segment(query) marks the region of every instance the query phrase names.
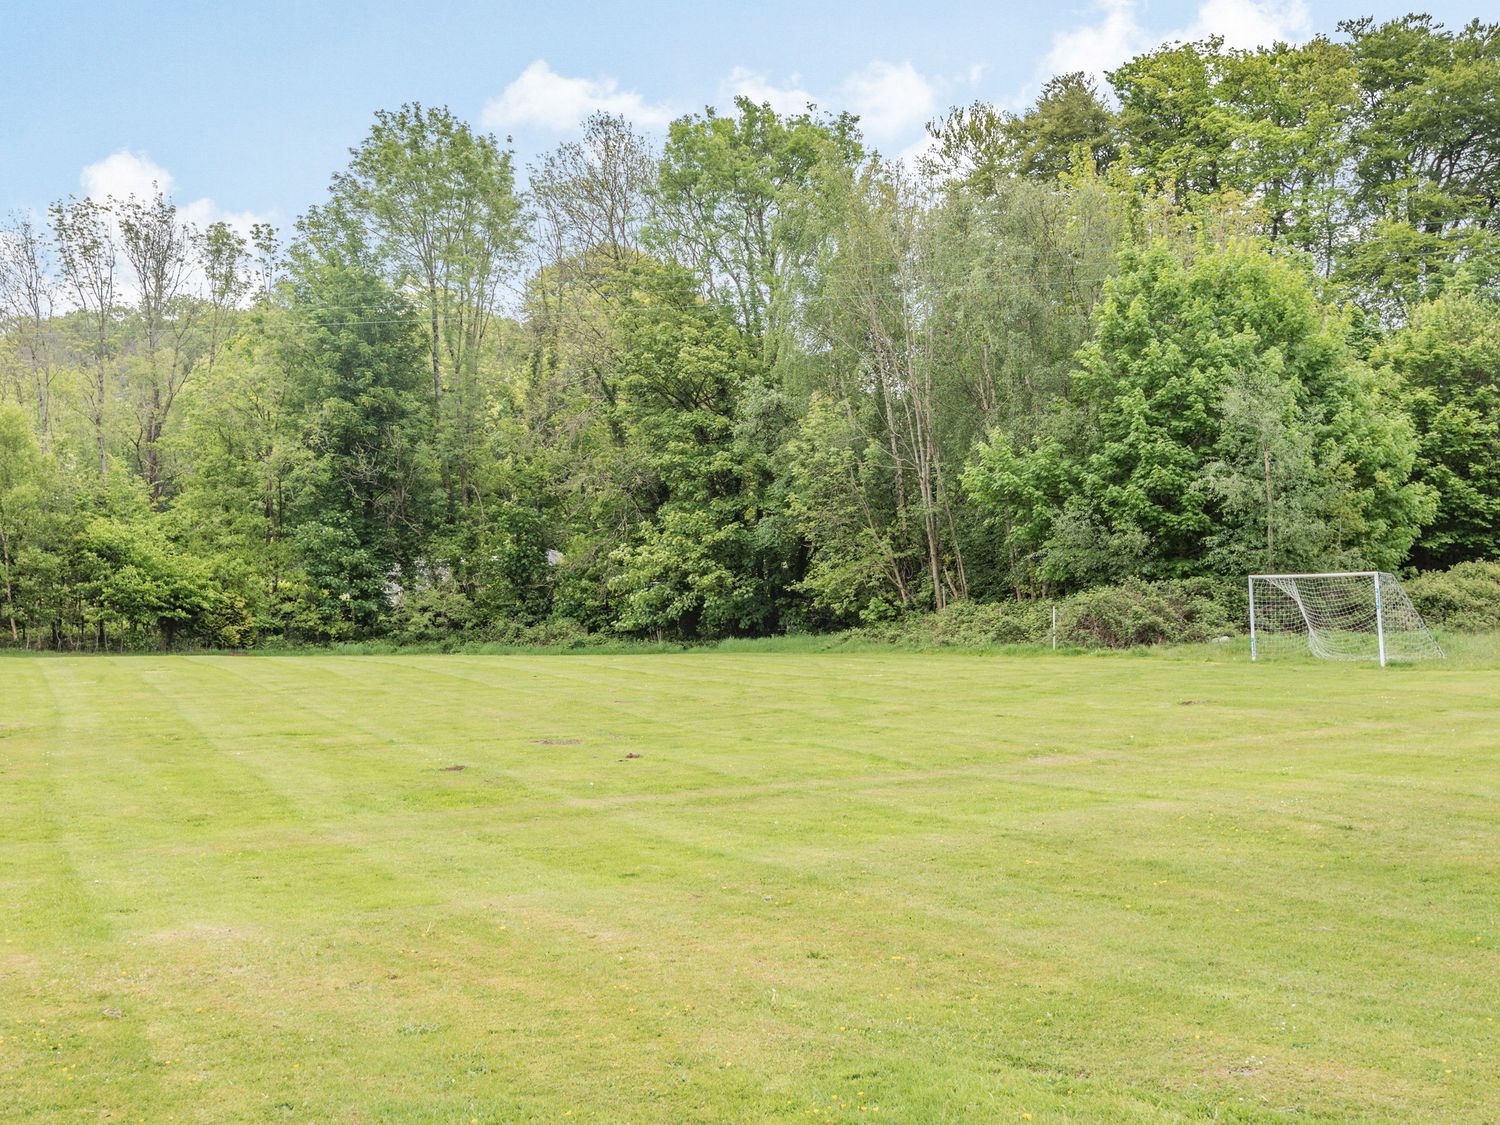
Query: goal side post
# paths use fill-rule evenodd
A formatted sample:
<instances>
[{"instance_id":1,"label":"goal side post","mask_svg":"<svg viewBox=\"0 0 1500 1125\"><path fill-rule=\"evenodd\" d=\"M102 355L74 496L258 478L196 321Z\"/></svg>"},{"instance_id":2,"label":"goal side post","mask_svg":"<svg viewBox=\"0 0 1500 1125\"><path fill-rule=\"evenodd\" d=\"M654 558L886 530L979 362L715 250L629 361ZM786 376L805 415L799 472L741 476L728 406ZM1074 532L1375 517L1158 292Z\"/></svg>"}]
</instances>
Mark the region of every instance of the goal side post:
<instances>
[{"instance_id":1,"label":"goal side post","mask_svg":"<svg viewBox=\"0 0 1500 1125\"><path fill-rule=\"evenodd\" d=\"M1387 662L1386 657L1385 634L1380 573L1376 572L1373 577L1375 606L1375 623L1377 636L1378 656L1380 666L1385 667Z\"/></svg>"},{"instance_id":2,"label":"goal side post","mask_svg":"<svg viewBox=\"0 0 1500 1125\"><path fill-rule=\"evenodd\" d=\"M1256 643L1255 578L1255 576L1251 576L1247 580L1248 592L1250 651L1250 658L1253 663L1257 658Z\"/></svg>"}]
</instances>

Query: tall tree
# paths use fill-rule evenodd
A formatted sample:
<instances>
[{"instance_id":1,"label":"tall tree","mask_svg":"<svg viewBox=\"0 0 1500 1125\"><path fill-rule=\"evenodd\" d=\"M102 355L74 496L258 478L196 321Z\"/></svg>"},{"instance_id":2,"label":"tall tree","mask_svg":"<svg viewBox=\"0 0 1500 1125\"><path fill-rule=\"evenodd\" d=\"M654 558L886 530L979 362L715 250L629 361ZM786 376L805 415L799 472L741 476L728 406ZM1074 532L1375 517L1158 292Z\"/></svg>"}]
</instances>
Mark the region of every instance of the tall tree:
<instances>
[{"instance_id":1,"label":"tall tree","mask_svg":"<svg viewBox=\"0 0 1500 1125\"><path fill-rule=\"evenodd\" d=\"M1070 391L1073 425L1067 439L1023 453L1019 466L1010 450L981 460L969 483L981 499L1041 506L1004 517L1033 544L1042 538L1037 570L1044 580L1074 585L1135 575L1176 578L1215 570L1237 574L1250 556L1320 569L1344 563L1392 568L1402 561L1433 506L1430 488L1411 480L1417 446L1409 423L1397 406L1396 391L1351 354L1342 317L1320 304L1300 267L1243 243L1219 251L1204 247L1186 263L1171 245L1126 254L1121 273L1096 311L1094 336L1081 352ZM1298 533L1276 536L1278 522L1288 531L1294 514ZM1025 462L1052 460L1050 469Z\"/></svg>"},{"instance_id":2,"label":"tall tree","mask_svg":"<svg viewBox=\"0 0 1500 1125\"><path fill-rule=\"evenodd\" d=\"M1324 275L1331 274L1344 247L1351 218L1347 182L1351 117L1358 99L1355 71L1346 48L1319 37L1297 46L1285 44L1228 54L1217 96L1224 112L1220 120L1233 145L1226 162L1227 183L1259 203L1265 237L1272 243L1286 242L1313 255Z\"/></svg>"},{"instance_id":3,"label":"tall tree","mask_svg":"<svg viewBox=\"0 0 1500 1125\"><path fill-rule=\"evenodd\" d=\"M21 216L0 229L0 319L25 364L26 396L34 413L37 431L43 451L50 447L52 432L53 385L58 371L55 340L56 326L51 323L55 305L55 289L45 237L28 217Z\"/></svg>"},{"instance_id":4,"label":"tall tree","mask_svg":"<svg viewBox=\"0 0 1500 1125\"><path fill-rule=\"evenodd\" d=\"M585 398L597 396L608 413L616 403L619 308L629 297L635 271L652 267L643 243L654 205L656 158L648 143L620 117L596 113L585 122L583 139L561 145L532 169L531 186L536 203L538 268L527 289L527 311L536 362L553 365L555 375L586 389Z\"/></svg>"},{"instance_id":5,"label":"tall tree","mask_svg":"<svg viewBox=\"0 0 1500 1125\"><path fill-rule=\"evenodd\" d=\"M779 595L790 577L776 519L762 519L763 496L771 473L770 459L780 436L778 397L759 378L758 367L724 308L699 300L694 277L668 266L641 275L639 296L623 310L620 407L630 445L638 450L656 494L652 514L614 555L620 569L612 584L621 608L619 627L629 631L690 637L765 632L778 623Z\"/></svg>"},{"instance_id":6,"label":"tall tree","mask_svg":"<svg viewBox=\"0 0 1500 1125\"><path fill-rule=\"evenodd\" d=\"M1493 251L1500 230L1500 97L1500 23L1473 21L1454 33L1426 15L1411 15L1382 23L1369 19L1347 21L1339 26L1346 33L1360 88L1360 102L1353 124L1355 195L1366 228L1341 271L1348 280L1370 291L1383 312L1398 319L1407 307L1437 293L1461 260Z\"/></svg>"},{"instance_id":7,"label":"tall tree","mask_svg":"<svg viewBox=\"0 0 1500 1125\"><path fill-rule=\"evenodd\" d=\"M709 111L672 122L662 159L654 231L658 245L698 275L707 294L730 307L754 354L769 366L774 365L785 331L791 324L791 281L813 250L792 218L807 213L799 204L820 192L824 175L836 175L861 160L862 148L854 116L826 117L812 113L780 115L769 106L739 96L734 116Z\"/></svg>"},{"instance_id":8,"label":"tall tree","mask_svg":"<svg viewBox=\"0 0 1500 1125\"><path fill-rule=\"evenodd\" d=\"M19 407L0 402L0 602L3 606L4 622L12 643L21 641L21 626L36 614L49 568L49 553L55 554L57 534L56 521L49 521L50 510L56 502L56 483L50 479L44 457L33 439L26 415Z\"/></svg>"},{"instance_id":9,"label":"tall tree","mask_svg":"<svg viewBox=\"0 0 1500 1125\"><path fill-rule=\"evenodd\" d=\"M860 172L829 180L823 197L830 203L823 219L838 235L824 240L822 255L811 272L815 281L803 297L817 353L820 385L835 399L849 403L874 440L864 451L885 461L898 541L914 535L920 544L926 581L909 583L935 609L969 593L962 546L955 527L953 465L945 455L943 425L947 400L955 391L930 312L944 293L932 284L937 250L929 220L931 212L924 185L887 166L873 162Z\"/></svg>"},{"instance_id":10,"label":"tall tree","mask_svg":"<svg viewBox=\"0 0 1500 1125\"><path fill-rule=\"evenodd\" d=\"M479 436L474 421L485 405L478 381L482 348L505 284L516 268L524 233L522 207L515 191L512 158L491 135L478 133L448 110L409 103L394 111L380 111L366 139L353 151L349 167L333 178L329 205L312 210L300 226L305 242L339 255L355 248L393 285L417 300L427 329L431 395L440 428L444 477L452 500L468 505L474 497L472 477Z\"/></svg>"},{"instance_id":11,"label":"tall tree","mask_svg":"<svg viewBox=\"0 0 1500 1125\"><path fill-rule=\"evenodd\" d=\"M134 311L142 349L133 367L132 402L138 424L132 440L138 469L154 503L160 503L163 486L160 442L176 397L195 364L188 346L196 312L194 303L186 299L193 266L196 234L180 217L176 207L158 188L148 199L131 198L114 204L119 223L122 251L132 273L136 299ZM218 272L218 263L210 263L211 271Z\"/></svg>"},{"instance_id":12,"label":"tall tree","mask_svg":"<svg viewBox=\"0 0 1500 1125\"><path fill-rule=\"evenodd\" d=\"M303 564L320 592L320 614L330 632L374 628L389 605L388 582L411 583L417 574L433 512L433 403L423 391L424 346L420 318L407 299L375 275L355 265L333 264L305 251L297 254L293 283L293 315L298 325L285 408L301 421L308 458L299 467L290 521Z\"/></svg>"},{"instance_id":13,"label":"tall tree","mask_svg":"<svg viewBox=\"0 0 1500 1125\"><path fill-rule=\"evenodd\" d=\"M200 232L193 231L195 258L203 276L204 292L204 318L206 322L206 366L208 374L212 372L237 312L254 287L255 281L250 242L223 221L216 221ZM275 237L268 228L258 226L251 237L262 240Z\"/></svg>"},{"instance_id":14,"label":"tall tree","mask_svg":"<svg viewBox=\"0 0 1500 1125\"><path fill-rule=\"evenodd\" d=\"M1020 114L1007 113L981 101L953 109L927 126L934 146L925 158L930 171L944 177L960 178L979 190L991 190L1011 176L1050 180L1086 165L1105 172L1120 155L1115 114L1100 95L1092 80L1080 71L1049 78L1033 105Z\"/></svg>"},{"instance_id":15,"label":"tall tree","mask_svg":"<svg viewBox=\"0 0 1500 1125\"><path fill-rule=\"evenodd\" d=\"M561 145L531 170L531 191L536 204L541 232L538 243L546 265L601 257L619 269L638 262L643 250L645 228L651 223L658 160L648 141L634 130L625 118L597 111L584 121L581 139Z\"/></svg>"},{"instance_id":16,"label":"tall tree","mask_svg":"<svg viewBox=\"0 0 1500 1125\"><path fill-rule=\"evenodd\" d=\"M177 467L177 488L168 517L178 538L196 553L213 558L221 578L245 596L251 607L274 629L296 629L298 602L311 601L289 541L297 484L307 476L312 455L303 440L302 422L290 405L294 378L304 358L300 345L307 314L267 302L246 313L244 328L220 350L218 361L183 389L180 420L166 442Z\"/></svg>"},{"instance_id":17,"label":"tall tree","mask_svg":"<svg viewBox=\"0 0 1500 1125\"><path fill-rule=\"evenodd\" d=\"M1456 286L1439 298L1414 309L1410 323L1377 348L1373 362L1388 365L1401 379L1405 406L1417 429L1419 448L1416 477L1437 491L1437 507L1413 551L1412 560L1421 567L1447 567L1464 560L1500 558L1500 305Z\"/></svg>"},{"instance_id":18,"label":"tall tree","mask_svg":"<svg viewBox=\"0 0 1500 1125\"><path fill-rule=\"evenodd\" d=\"M65 284L90 329L88 346L90 378L85 397L85 412L91 425L97 466L101 479L107 475L109 465L106 417L108 406L109 366L114 350L114 338L117 325L117 265L118 251L109 207L87 198L54 203L49 211Z\"/></svg>"},{"instance_id":19,"label":"tall tree","mask_svg":"<svg viewBox=\"0 0 1500 1125\"><path fill-rule=\"evenodd\" d=\"M1120 101L1119 133L1129 148L1129 159L1155 189L1168 192L1178 204L1218 193L1225 185L1236 137L1230 122L1232 112L1219 95L1231 59L1220 36L1211 36L1200 42L1172 42L1128 61L1107 75Z\"/></svg>"}]
</instances>

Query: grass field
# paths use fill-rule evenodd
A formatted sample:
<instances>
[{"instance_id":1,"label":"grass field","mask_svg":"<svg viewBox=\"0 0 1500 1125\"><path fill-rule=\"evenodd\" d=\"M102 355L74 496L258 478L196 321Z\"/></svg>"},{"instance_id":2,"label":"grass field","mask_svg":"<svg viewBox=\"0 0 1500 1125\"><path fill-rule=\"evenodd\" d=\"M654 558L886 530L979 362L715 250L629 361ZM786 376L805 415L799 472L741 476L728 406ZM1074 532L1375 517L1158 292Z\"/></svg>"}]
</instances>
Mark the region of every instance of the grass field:
<instances>
[{"instance_id":1,"label":"grass field","mask_svg":"<svg viewBox=\"0 0 1500 1125\"><path fill-rule=\"evenodd\" d=\"M1390 1120L1496 1121L1500 1098L1500 671L1473 661L1388 670L1303 663L1249 665L1235 653L1202 649L1173 657L729 652L650 656L394 656L9 658L0 670L0 1121L967 1121Z\"/></svg>"}]
</instances>

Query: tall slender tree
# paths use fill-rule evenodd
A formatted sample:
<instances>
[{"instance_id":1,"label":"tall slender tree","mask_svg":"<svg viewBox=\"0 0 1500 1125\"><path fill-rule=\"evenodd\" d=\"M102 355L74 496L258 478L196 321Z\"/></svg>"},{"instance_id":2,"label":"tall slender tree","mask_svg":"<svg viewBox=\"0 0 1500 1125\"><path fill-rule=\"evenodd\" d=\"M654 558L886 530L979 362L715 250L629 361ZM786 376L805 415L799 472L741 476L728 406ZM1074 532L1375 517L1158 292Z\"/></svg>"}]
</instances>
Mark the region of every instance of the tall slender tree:
<instances>
[{"instance_id":1,"label":"tall slender tree","mask_svg":"<svg viewBox=\"0 0 1500 1125\"><path fill-rule=\"evenodd\" d=\"M106 417L108 406L109 366L112 359L117 318L118 250L110 208L90 198L55 202L49 210L64 282L89 327L89 382L84 398L84 410L91 425L96 462L101 480L108 475L109 463Z\"/></svg>"},{"instance_id":2,"label":"tall slender tree","mask_svg":"<svg viewBox=\"0 0 1500 1125\"><path fill-rule=\"evenodd\" d=\"M438 417L444 479L452 502L467 505L476 498L473 475L479 445L475 421L485 406L478 382L482 350L490 325L519 262L525 227L521 202L515 191L512 157L493 136L477 132L446 109L410 103L394 111L380 111L367 137L352 153L348 168L333 177L329 206L314 211L300 228L310 246L346 252L355 247L391 284L417 301L427 328L432 400Z\"/></svg>"},{"instance_id":3,"label":"tall slender tree","mask_svg":"<svg viewBox=\"0 0 1500 1125\"><path fill-rule=\"evenodd\" d=\"M53 387L58 371L56 352L56 326L51 323L55 308L55 290L46 238L29 217L19 216L0 229L0 318L24 361L26 385L26 396L34 413L39 441L44 452L51 446Z\"/></svg>"}]
</instances>

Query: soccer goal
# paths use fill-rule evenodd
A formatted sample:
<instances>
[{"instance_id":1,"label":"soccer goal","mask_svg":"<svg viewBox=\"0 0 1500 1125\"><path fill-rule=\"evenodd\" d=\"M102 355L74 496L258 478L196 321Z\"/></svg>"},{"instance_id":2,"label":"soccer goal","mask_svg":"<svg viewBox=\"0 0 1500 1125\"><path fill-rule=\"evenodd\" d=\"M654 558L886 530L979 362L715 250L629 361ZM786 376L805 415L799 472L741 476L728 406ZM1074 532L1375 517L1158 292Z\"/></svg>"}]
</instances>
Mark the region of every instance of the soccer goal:
<instances>
[{"instance_id":1,"label":"soccer goal","mask_svg":"<svg viewBox=\"0 0 1500 1125\"><path fill-rule=\"evenodd\" d=\"M1300 574L1262 574L1249 576L1249 612L1252 661L1278 652L1309 651L1318 658L1337 660L1376 660L1383 666L1393 660L1441 658L1444 654L1396 577L1386 571Z\"/></svg>"}]
</instances>

